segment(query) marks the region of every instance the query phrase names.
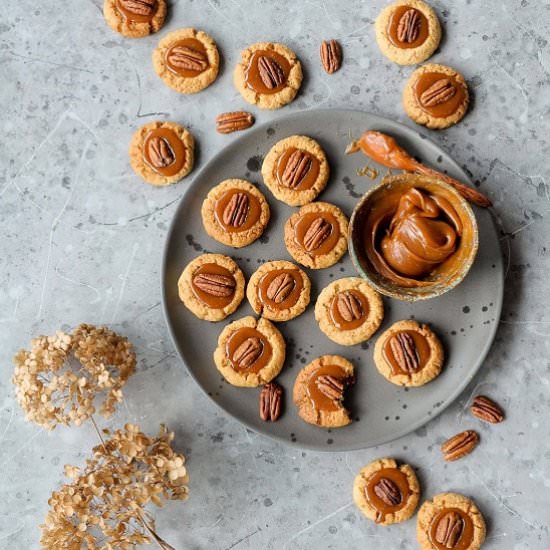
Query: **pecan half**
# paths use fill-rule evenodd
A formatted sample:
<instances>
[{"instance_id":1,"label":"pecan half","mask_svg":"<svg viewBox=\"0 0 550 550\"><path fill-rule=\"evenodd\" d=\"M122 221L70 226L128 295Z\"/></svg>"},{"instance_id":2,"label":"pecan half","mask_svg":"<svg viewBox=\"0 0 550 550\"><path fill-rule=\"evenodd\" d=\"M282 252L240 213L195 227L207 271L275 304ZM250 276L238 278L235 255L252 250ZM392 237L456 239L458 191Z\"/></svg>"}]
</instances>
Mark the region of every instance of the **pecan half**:
<instances>
[{"instance_id":1,"label":"pecan half","mask_svg":"<svg viewBox=\"0 0 550 550\"><path fill-rule=\"evenodd\" d=\"M275 422L281 416L283 388L273 381L263 386L260 396L260 416L263 421L270 421Z\"/></svg>"},{"instance_id":2,"label":"pecan half","mask_svg":"<svg viewBox=\"0 0 550 550\"><path fill-rule=\"evenodd\" d=\"M232 361L241 368L249 368L255 363L260 356L263 350L263 345L260 339L256 337L249 337L239 345L233 354Z\"/></svg>"},{"instance_id":3,"label":"pecan half","mask_svg":"<svg viewBox=\"0 0 550 550\"><path fill-rule=\"evenodd\" d=\"M237 283L233 277L220 274L206 273L201 273L193 277L193 284L207 294L217 297L228 297L233 294Z\"/></svg>"},{"instance_id":4,"label":"pecan half","mask_svg":"<svg viewBox=\"0 0 550 550\"><path fill-rule=\"evenodd\" d=\"M397 30L397 37L400 42L405 43L413 43L418 37L420 32L421 20L420 13L415 8L411 8L403 13L399 20Z\"/></svg>"},{"instance_id":5,"label":"pecan half","mask_svg":"<svg viewBox=\"0 0 550 550\"><path fill-rule=\"evenodd\" d=\"M363 315L363 310L361 302L355 295L348 291L338 293L336 305L339 313L346 322L351 322L360 319Z\"/></svg>"},{"instance_id":6,"label":"pecan half","mask_svg":"<svg viewBox=\"0 0 550 550\"><path fill-rule=\"evenodd\" d=\"M425 107L433 107L446 102L452 98L456 93L456 88L449 78L441 78L434 83L421 94L420 99L421 104Z\"/></svg>"},{"instance_id":7,"label":"pecan half","mask_svg":"<svg viewBox=\"0 0 550 550\"><path fill-rule=\"evenodd\" d=\"M479 395L475 397L470 408L471 413L478 418L489 423L496 424L502 422L504 419L504 413L501 407L495 402L488 397Z\"/></svg>"},{"instance_id":8,"label":"pecan half","mask_svg":"<svg viewBox=\"0 0 550 550\"><path fill-rule=\"evenodd\" d=\"M267 289L266 293L268 298L277 304L282 303L290 294L294 288L296 283L294 277L288 273L281 273L273 279Z\"/></svg>"},{"instance_id":9,"label":"pecan half","mask_svg":"<svg viewBox=\"0 0 550 550\"><path fill-rule=\"evenodd\" d=\"M399 332L391 337L389 344L394 358L399 366L399 368L405 372L415 372L420 366L420 360L414 339L410 334L403 332Z\"/></svg>"},{"instance_id":10,"label":"pecan half","mask_svg":"<svg viewBox=\"0 0 550 550\"><path fill-rule=\"evenodd\" d=\"M389 506L396 506L400 504L402 500L402 495L400 490L398 486L390 479L382 477L376 484L373 489L375 494L386 504Z\"/></svg>"},{"instance_id":11,"label":"pecan half","mask_svg":"<svg viewBox=\"0 0 550 550\"><path fill-rule=\"evenodd\" d=\"M472 452L479 442L479 437L477 433L471 430L468 430L457 434L446 441L441 445L441 450L443 454L443 458L447 461L455 461L467 455Z\"/></svg>"},{"instance_id":12,"label":"pecan half","mask_svg":"<svg viewBox=\"0 0 550 550\"><path fill-rule=\"evenodd\" d=\"M175 155L168 141L161 137L155 136L148 140L147 148L147 152L152 165L156 168L165 168L171 165L175 160Z\"/></svg>"},{"instance_id":13,"label":"pecan half","mask_svg":"<svg viewBox=\"0 0 550 550\"><path fill-rule=\"evenodd\" d=\"M137 15L148 16L152 15L155 10L156 6L157 0L119 0L120 5L126 10Z\"/></svg>"},{"instance_id":14,"label":"pecan half","mask_svg":"<svg viewBox=\"0 0 550 550\"><path fill-rule=\"evenodd\" d=\"M329 375L321 375L315 381L316 385L320 392L330 399L337 401L341 401L343 399L343 395L345 387L344 381Z\"/></svg>"},{"instance_id":15,"label":"pecan half","mask_svg":"<svg viewBox=\"0 0 550 550\"><path fill-rule=\"evenodd\" d=\"M205 54L202 52L186 46L175 46L167 53L167 59L170 65L178 69L200 72L204 71L208 66L208 60Z\"/></svg>"},{"instance_id":16,"label":"pecan half","mask_svg":"<svg viewBox=\"0 0 550 550\"><path fill-rule=\"evenodd\" d=\"M310 154L298 149L292 153L289 157L282 175L282 184L290 189L294 189L299 186L299 185L306 176L312 165L312 160Z\"/></svg>"},{"instance_id":17,"label":"pecan half","mask_svg":"<svg viewBox=\"0 0 550 550\"><path fill-rule=\"evenodd\" d=\"M440 518L436 527L435 534L435 541L444 547L444 548L451 549L455 548L460 540L463 531L464 523L462 518L457 512L449 511Z\"/></svg>"},{"instance_id":18,"label":"pecan half","mask_svg":"<svg viewBox=\"0 0 550 550\"><path fill-rule=\"evenodd\" d=\"M303 240L303 244L306 251L310 252L319 248L324 241L328 238L332 231L332 225L321 217L317 217L309 226L306 232Z\"/></svg>"},{"instance_id":19,"label":"pecan half","mask_svg":"<svg viewBox=\"0 0 550 550\"><path fill-rule=\"evenodd\" d=\"M253 125L255 120L253 115L251 113L243 111L236 112L229 112L220 114L216 119L216 129L218 133L227 134L237 131L245 130Z\"/></svg>"},{"instance_id":20,"label":"pecan half","mask_svg":"<svg viewBox=\"0 0 550 550\"><path fill-rule=\"evenodd\" d=\"M231 198L225 208L223 213L222 220L226 226L239 227L245 223L249 209L249 198L247 194L242 192L236 192Z\"/></svg>"},{"instance_id":21,"label":"pecan half","mask_svg":"<svg viewBox=\"0 0 550 550\"><path fill-rule=\"evenodd\" d=\"M285 82L285 76L282 67L273 58L266 56L260 56L258 60L258 69L261 80L267 89L271 90L281 85Z\"/></svg>"},{"instance_id":22,"label":"pecan half","mask_svg":"<svg viewBox=\"0 0 550 550\"><path fill-rule=\"evenodd\" d=\"M323 41L320 50L320 56L324 70L329 74L336 72L341 67L342 59L342 50L340 44L335 40L328 41Z\"/></svg>"}]
</instances>

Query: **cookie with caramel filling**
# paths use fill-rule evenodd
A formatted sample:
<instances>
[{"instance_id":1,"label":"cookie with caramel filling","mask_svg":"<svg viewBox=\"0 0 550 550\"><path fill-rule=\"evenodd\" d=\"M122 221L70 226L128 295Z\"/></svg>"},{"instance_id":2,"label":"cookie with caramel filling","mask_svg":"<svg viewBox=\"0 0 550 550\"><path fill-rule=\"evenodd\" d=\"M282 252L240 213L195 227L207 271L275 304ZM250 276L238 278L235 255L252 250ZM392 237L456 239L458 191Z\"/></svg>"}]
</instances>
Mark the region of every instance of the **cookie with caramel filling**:
<instances>
[{"instance_id":1,"label":"cookie with caramel filling","mask_svg":"<svg viewBox=\"0 0 550 550\"><path fill-rule=\"evenodd\" d=\"M157 186L165 186L179 181L191 172L194 164L194 150L195 146L193 137L185 127L173 122L152 122L141 127L133 136L129 149L130 164L135 172L148 183Z\"/></svg>"},{"instance_id":2,"label":"cookie with caramel filling","mask_svg":"<svg viewBox=\"0 0 550 550\"><path fill-rule=\"evenodd\" d=\"M314 200L324 189L328 181L330 171L327 159L323 150L315 140L306 136L294 135L281 140L274 145L266 156L262 166L262 174L264 182L277 199L291 206L301 206Z\"/></svg>"},{"instance_id":3,"label":"cookie with caramel filling","mask_svg":"<svg viewBox=\"0 0 550 550\"><path fill-rule=\"evenodd\" d=\"M452 493L442 493L423 503L419 510L417 518L417 540L422 550L478 550L485 541L486 533L486 526L485 521L479 509L471 499L460 494Z\"/></svg>"},{"instance_id":4,"label":"cookie with caramel filling","mask_svg":"<svg viewBox=\"0 0 550 550\"><path fill-rule=\"evenodd\" d=\"M379 372L391 383L402 386L421 386L431 381L440 374L444 360L444 353L442 344L434 332L426 325L410 320L403 320L394 324L379 337L375 345L374 354L374 362Z\"/></svg>"},{"instance_id":5,"label":"cookie with caramel filling","mask_svg":"<svg viewBox=\"0 0 550 550\"><path fill-rule=\"evenodd\" d=\"M277 109L293 101L301 85L303 77L301 63L291 49L281 43L255 43L241 52L241 59L234 70L234 85L248 103L254 104L263 109Z\"/></svg>"},{"instance_id":6,"label":"cookie with caramel filling","mask_svg":"<svg viewBox=\"0 0 550 550\"><path fill-rule=\"evenodd\" d=\"M281 334L271 322L262 318L258 320L251 316L247 316L231 323L224 328L219 337L217 347L214 353L214 363L227 382L235 386L244 387L255 387L270 382L281 372L285 359L285 342Z\"/></svg>"},{"instance_id":7,"label":"cookie with caramel filling","mask_svg":"<svg viewBox=\"0 0 550 550\"><path fill-rule=\"evenodd\" d=\"M238 248L246 246L260 237L268 224L270 217L270 208L263 194L251 183L245 180L235 179L228 179L215 186L208 194L202 205L201 214L204 227L208 235L220 243Z\"/></svg>"},{"instance_id":8,"label":"cookie with caramel filling","mask_svg":"<svg viewBox=\"0 0 550 550\"><path fill-rule=\"evenodd\" d=\"M406 521L414 514L418 504L420 492L419 482L413 469L407 464L398 465L394 458L384 458L375 461L363 467L355 479L353 487L353 499L356 505L365 516L378 524L385 526Z\"/></svg>"},{"instance_id":9,"label":"cookie with caramel filling","mask_svg":"<svg viewBox=\"0 0 550 550\"><path fill-rule=\"evenodd\" d=\"M458 123L466 114L469 104L469 91L466 81L462 75L450 67L437 64L426 64L414 71L405 85L403 96L403 106L408 116L415 122L433 129L443 129Z\"/></svg>"},{"instance_id":10,"label":"cookie with caramel filling","mask_svg":"<svg viewBox=\"0 0 550 550\"><path fill-rule=\"evenodd\" d=\"M230 257L219 254L203 254L190 262L183 271L178 281L178 293L181 300L184 304L194 315L200 319L211 321L219 321L225 318L236 310L244 298L245 278L237 263Z\"/></svg>"},{"instance_id":11,"label":"cookie with caramel filling","mask_svg":"<svg viewBox=\"0 0 550 550\"><path fill-rule=\"evenodd\" d=\"M329 428L336 428L348 425L352 420L343 403L346 389L354 383L354 368L352 364L341 356L331 355L325 355L314 360L300 371L296 379L293 390L293 400L298 409L299 416L307 423Z\"/></svg>"},{"instance_id":12,"label":"cookie with caramel filling","mask_svg":"<svg viewBox=\"0 0 550 550\"><path fill-rule=\"evenodd\" d=\"M264 264L251 276L247 288L247 298L255 313L273 321L287 321L296 317L303 313L310 301L310 292L311 284L309 278L304 271L290 261L271 261Z\"/></svg>"},{"instance_id":13,"label":"cookie with caramel filling","mask_svg":"<svg viewBox=\"0 0 550 550\"><path fill-rule=\"evenodd\" d=\"M383 319L384 313L383 303L380 294L370 287L366 280L356 277L350 277L334 281L321 291L315 306L315 317L322 332L331 340L341 345L349 346L368 340L378 329Z\"/></svg>"},{"instance_id":14,"label":"cookie with caramel filling","mask_svg":"<svg viewBox=\"0 0 550 550\"><path fill-rule=\"evenodd\" d=\"M104 0L103 11L105 19L109 26L115 31L128 38L139 38L147 36L160 30L164 23L167 12L167 4L166 0Z\"/></svg>"}]
</instances>

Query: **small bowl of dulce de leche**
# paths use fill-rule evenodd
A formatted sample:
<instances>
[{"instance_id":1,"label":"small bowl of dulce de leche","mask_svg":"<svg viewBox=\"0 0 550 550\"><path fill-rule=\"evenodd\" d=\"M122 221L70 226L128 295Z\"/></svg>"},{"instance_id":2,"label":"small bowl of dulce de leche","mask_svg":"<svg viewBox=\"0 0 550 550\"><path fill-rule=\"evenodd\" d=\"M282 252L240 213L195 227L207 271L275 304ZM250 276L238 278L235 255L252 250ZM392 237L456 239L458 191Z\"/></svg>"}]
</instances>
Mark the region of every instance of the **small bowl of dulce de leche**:
<instances>
[{"instance_id":1,"label":"small bowl of dulce de leche","mask_svg":"<svg viewBox=\"0 0 550 550\"><path fill-rule=\"evenodd\" d=\"M439 296L455 287L465 278L475 259L478 249L478 229L475 216L469 204L455 189L434 177L405 173L384 178L380 184L367 192L356 205L350 221L348 243L353 262L360 275L382 294L404 301L415 301Z\"/></svg>"}]
</instances>

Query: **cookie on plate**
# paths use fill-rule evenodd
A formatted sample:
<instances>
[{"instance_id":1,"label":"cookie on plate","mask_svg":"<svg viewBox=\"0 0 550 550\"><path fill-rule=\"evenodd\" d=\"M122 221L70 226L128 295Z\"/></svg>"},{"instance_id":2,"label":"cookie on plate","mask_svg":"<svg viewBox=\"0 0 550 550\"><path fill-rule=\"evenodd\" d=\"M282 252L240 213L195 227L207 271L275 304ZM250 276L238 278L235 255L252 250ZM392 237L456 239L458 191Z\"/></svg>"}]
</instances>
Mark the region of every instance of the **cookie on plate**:
<instances>
[{"instance_id":1,"label":"cookie on plate","mask_svg":"<svg viewBox=\"0 0 550 550\"><path fill-rule=\"evenodd\" d=\"M301 63L291 49L281 43L255 43L241 52L241 59L234 70L234 83L237 89L246 101L263 109L277 109L293 101L301 85L303 77Z\"/></svg>"},{"instance_id":2,"label":"cookie on plate","mask_svg":"<svg viewBox=\"0 0 550 550\"><path fill-rule=\"evenodd\" d=\"M178 281L178 291L180 299L189 310L200 319L211 321L219 321L225 318L236 310L244 297L245 279L243 274L236 262L230 257L219 254L203 254L190 262L183 271Z\"/></svg>"},{"instance_id":3,"label":"cookie on plate","mask_svg":"<svg viewBox=\"0 0 550 550\"><path fill-rule=\"evenodd\" d=\"M177 123L156 121L146 124L136 131L132 139L129 149L130 163L134 172L148 183L157 186L165 186L179 181L191 172L194 164L194 139L187 129Z\"/></svg>"},{"instance_id":4,"label":"cookie on plate","mask_svg":"<svg viewBox=\"0 0 550 550\"><path fill-rule=\"evenodd\" d=\"M256 320L252 315L233 322L225 327L219 337L217 347L214 353L214 361L219 371L230 384L241 387L255 387L270 382L281 372L285 359L285 342L281 334L271 322L263 318Z\"/></svg>"},{"instance_id":5,"label":"cookie on plate","mask_svg":"<svg viewBox=\"0 0 550 550\"><path fill-rule=\"evenodd\" d=\"M383 458L370 463L361 470L355 479L353 487L353 498L356 505L366 517L379 524L385 526L406 521L412 517L418 505L420 490L418 479L412 467L407 464L398 465L394 458Z\"/></svg>"},{"instance_id":6,"label":"cookie on plate","mask_svg":"<svg viewBox=\"0 0 550 550\"><path fill-rule=\"evenodd\" d=\"M265 183L277 199L291 206L300 206L313 201L326 186L330 171L326 156L323 150L315 140L306 136L294 135L279 141L271 149L265 158L262 167L262 175Z\"/></svg>"},{"instance_id":7,"label":"cookie on plate","mask_svg":"<svg viewBox=\"0 0 550 550\"><path fill-rule=\"evenodd\" d=\"M167 5L166 0L104 0L103 12L106 21L111 28L115 31L126 37L133 38L139 38L147 36L160 30L164 23L167 12Z\"/></svg>"},{"instance_id":8,"label":"cookie on plate","mask_svg":"<svg viewBox=\"0 0 550 550\"><path fill-rule=\"evenodd\" d=\"M246 246L260 237L268 224L270 217L270 208L264 196L255 185L245 180L237 179L227 179L211 189L203 203L201 211L203 224L208 235L220 243L238 248Z\"/></svg>"}]
</instances>

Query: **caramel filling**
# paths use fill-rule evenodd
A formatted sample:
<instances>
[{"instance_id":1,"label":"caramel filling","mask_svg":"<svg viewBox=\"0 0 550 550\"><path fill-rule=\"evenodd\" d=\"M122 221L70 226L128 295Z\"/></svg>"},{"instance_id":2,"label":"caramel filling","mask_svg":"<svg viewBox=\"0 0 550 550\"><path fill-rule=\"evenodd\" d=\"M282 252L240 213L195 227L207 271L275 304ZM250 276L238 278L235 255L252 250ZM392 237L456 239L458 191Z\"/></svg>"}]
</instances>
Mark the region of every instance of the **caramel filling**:
<instances>
[{"instance_id":1,"label":"caramel filling","mask_svg":"<svg viewBox=\"0 0 550 550\"><path fill-rule=\"evenodd\" d=\"M279 310L283 310L291 308L297 303L301 295L303 288L303 280L299 271L295 269L279 269L268 272L261 278L257 287L257 294L262 304L268 305L272 309ZM275 279L284 274L288 274L292 280L288 278L282 282L286 283L284 289L279 285L274 284ZM279 291L277 294L274 293L275 289Z\"/></svg>"},{"instance_id":2,"label":"caramel filling","mask_svg":"<svg viewBox=\"0 0 550 550\"><path fill-rule=\"evenodd\" d=\"M315 183L319 174L320 164L318 159L313 155L305 151L290 147L285 150L278 159L275 172L276 178L280 185L291 188L296 191L309 190ZM305 166L289 166L289 161L298 150L302 155L301 159ZM296 185L288 185L289 181L296 182ZM296 159L292 158L293 165ZM289 174L292 168L293 174Z\"/></svg>"},{"instance_id":3,"label":"caramel filling","mask_svg":"<svg viewBox=\"0 0 550 550\"><path fill-rule=\"evenodd\" d=\"M367 299L362 293L355 290L348 290L344 292L351 295L351 299L355 299L356 310L348 311L345 319L342 308L345 307L342 303L343 298L342 293L336 294L332 300L329 309L330 319L333 325L339 329L344 331L353 330L359 327L364 323L368 316L369 310L369 304Z\"/></svg>"},{"instance_id":4,"label":"caramel filling","mask_svg":"<svg viewBox=\"0 0 550 550\"><path fill-rule=\"evenodd\" d=\"M204 45L200 40L193 38L185 38L173 44L165 53L165 63L169 70L179 76L190 78L202 73L209 67L208 53Z\"/></svg>"},{"instance_id":5,"label":"caramel filling","mask_svg":"<svg viewBox=\"0 0 550 550\"><path fill-rule=\"evenodd\" d=\"M455 508L445 508L433 518L429 527L429 538L432 545L438 550L466 550L469 548L474 536L474 525L470 516L462 510ZM450 514L459 519L458 525L452 526L448 524L446 529L439 523L446 521Z\"/></svg>"},{"instance_id":6,"label":"caramel filling","mask_svg":"<svg viewBox=\"0 0 550 550\"><path fill-rule=\"evenodd\" d=\"M329 212L313 212L302 215L297 221L294 226L294 240L299 246L311 256L320 256L328 253L335 247L339 240L340 236L340 227L337 219ZM327 228L327 236L322 240L318 246L315 245L315 241L309 239L312 235L312 226L320 217L325 223L330 225L330 228ZM308 237L307 243L304 241Z\"/></svg>"},{"instance_id":7,"label":"caramel filling","mask_svg":"<svg viewBox=\"0 0 550 550\"><path fill-rule=\"evenodd\" d=\"M226 345L226 355L230 362L232 367L236 372L243 373L257 373L267 365L272 356L272 347L267 338L260 332L254 328L244 327L235 331L228 339ZM236 353L239 349L249 339L258 339L261 349L256 358L250 366L244 366L238 361L239 357Z\"/></svg>"},{"instance_id":8,"label":"caramel filling","mask_svg":"<svg viewBox=\"0 0 550 550\"><path fill-rule=\"evenodd\" d=\"M429 35L429 23L426 17L421 11L407 5L403 5L397 7L393 12L389 20L387 28L387 34L391 43L398 48L405 49L417 48L425 42ZM414 40L410 40L411 36L410 32L404 34L409 35L403 40L399 39L404 37L400 33L400 21L403 25L402 19L408 11L412 12L417 20Z\"/></svg>"},{"instance_id":9,"label":"caramel filling","mask_svg":"<svg viewBox=\"0 0 550 550\"><path fill-rule=\"evenodd\" d=\"M240 232L248 230L256 224L261 216L261 205L259 200L253 195L247 191L239 189L229 189L215 202L214 211L217 223L226 231L232 233ZM231 214L233 207L232 200L235 195L242 195L246 197L246 205L239 201L238 208L242 209L242 216L236 216Z\"/></svg>"},{"instance_id":10,"label":"caramel filling","mask_svg":"<svg viewBox=\"0 0 550 550\"><path fill-rule=\"evenodd\" d=\"M407 476L397 468L386 468L376 472L369 477L365 490L365 496L370 505L377 511L376 516L376 523L383 522L388 514L394 513L400 510L406 505L411 492ZM390 504L380 497L380 491L375 490L382 480L388 480L395 485L399 492L395 505Z\"/></svg>"},{"instance_id":11,"label":"caramel filling","mask_svg":"<svg viewBox=\"0 0 550 550\"><path fill-rule=\"evenodd\" d=\"M431 116L438 118L445 118L454 114L464 102L465 98L465 94L464 87L451 75L439 73L422 73L416 80L413 85L414 94L421 109L422 109ZM427 100L424 94L438 83L446 83L447 91L441 91L438 93L428 94L431 100Z\"/></svg>"},{"instance_id":12,"label":"caramel filling","mask_svg":"<svg viewBox=\"0 0 550 550\"><path fill-rule=\"evenodd\" d=\"M312 407L316 410L321 411L332 412L340 410L341 406L340 402L325 395L319 388L317 384L317 381L320 376L330 376L341 382L346 382L348 379L348 375L340 366L334 365L329 365L325 366L321 366L313 371L309 377L306 388L307 394L311 401Z\"/></svg>"},{"instance_id":13,"label":"caramel filling","mask_svg":"<svg viewBox=\"0 0 550 550\"><path fill-rule=\"evenodd\" d=\"M185 144L172 129L163 127L154 129L147 133L144 140L142 151L144 162L155 172L165 177L170 177L175 175L181 171L185 164L187 152ZM163 159L168 162L159 162L157 155L154 155L154 150L158 151L158 147L160 140L168 155Z\"/></svg>"},{"instance_id":14,"label":"caramel filling","mask_svg":"<svg viewBox=\"0 0 550 550\"><path fill-rule=\"evenodd\" d=\"M215 295L221 292L216 292L215 285L215 281L213 285L214 289L214 293L205 291L204 288L199 288L196 283L197 277L200 275L219 275L226 277L234 282L235 280L232 273L226 268L215 263L210 263L200 266L193 274L191 280L191 287L196 297L200 299L204 303L211 308L216 309L222 309L231 303L234 297L235 287L232 289L231 293L225 296Z\"/></svg>"},{"instance_id":15,"label":"caramel filling","mask_svg":"<svg viewBox=\"0 0 550 550\"><path fill-rule=\"evenodd\" d=\"M274 94L280 91L286 86L291 67L289 62L286 57L272 50L257 50L252 55L245 71L245 83L247 87L260 94ZM272 83L268 85L260 70L259 64L262 57L274 62L280 69L282 75L281 82L276 85Z\"/></svg>"},{"instance_id":16,"label":"caramel filling","mask_svg":"<svg viewBox=\"0 0 550 550\"><path fill-rule=\"evenodd\" d=\"M408 361L402 359L401 362L394 352L395 346L399 346L399 342L397 335L393 335L386 340L382 349L383 357L390 366L393 375L407 375L419 371L428 363L431 353L431 349L427 340L423 335L416 331L411 330L401 332L404 334L409 335L413 342L412 346L408 346L408 350L401 348L401 352L412 354ZM418 366L409 370L406 367L407 364L413 364Z\"/></svg>"},{"instance_id":17,"label":"caramel filling","mask_svg":"<svg viewBox=\"0 0 550 550\"><path fill-rule=\"evenodd\" d=\"M141 23L150 23L156 14L158 7L158 3L156 0L150 14L143 14L137 13L126 8L121 0L116 0L116 8L126 21L130 22Z\"/></svg>"}]
</instances>

